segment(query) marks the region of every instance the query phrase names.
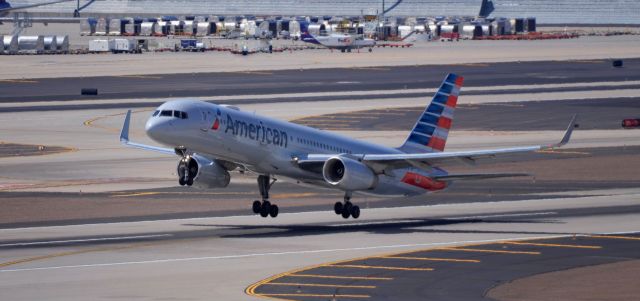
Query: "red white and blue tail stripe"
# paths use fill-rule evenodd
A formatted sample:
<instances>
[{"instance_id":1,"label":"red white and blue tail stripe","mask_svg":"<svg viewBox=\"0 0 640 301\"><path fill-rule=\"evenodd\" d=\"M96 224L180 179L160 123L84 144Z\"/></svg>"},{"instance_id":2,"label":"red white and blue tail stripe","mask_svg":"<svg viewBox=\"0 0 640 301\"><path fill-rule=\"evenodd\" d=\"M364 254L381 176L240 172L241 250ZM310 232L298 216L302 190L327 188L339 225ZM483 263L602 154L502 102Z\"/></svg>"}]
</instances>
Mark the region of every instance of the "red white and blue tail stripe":
<instances>
[{"instance_id":1,"label":"red white and blue tail stripe","mask_svg":"<svg viewBox=\"0 0 640 301\"><path fill-rule=\"evenodd\" d=\"M414 126L409 136L403 145L399 149L407 153L434 152L442 152L445 148L447 137L452 124L454 110L457 104L457 100L463 83L463 77L452 74L448 74L433 98L431 102L427 107Z\"/></svg>"}]
</instances>

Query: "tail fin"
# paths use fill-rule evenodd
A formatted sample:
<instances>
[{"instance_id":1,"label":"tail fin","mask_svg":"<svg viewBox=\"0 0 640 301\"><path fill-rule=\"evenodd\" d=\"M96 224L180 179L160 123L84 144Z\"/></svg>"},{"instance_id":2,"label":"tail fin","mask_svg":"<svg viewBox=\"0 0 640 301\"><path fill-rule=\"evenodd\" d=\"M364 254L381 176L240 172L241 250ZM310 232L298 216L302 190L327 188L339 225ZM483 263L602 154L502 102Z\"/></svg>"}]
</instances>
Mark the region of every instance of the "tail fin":
<instances>
[{"instance_id":1,"label":"tail fin","mask_svg":"<svg viewBox=\"0 0 640 301\"><path fill-rule=\"evenodd\" d=\"M301 35L300 39L305 42L311 43L314 44L321 44L314 36L307 32L303 32Z\"/></svg>"},{"instance_id":2,"label":"tail fin","mask_svg":"<svg viewBox=\"0 0 640 301\"><path fill-rule=\"evenodd\" d=\"M448 74L430 103L417 121L405 142L398 150L408 153L439 152L444 150L449 130L451 126L458 96L463 83L463 77L452 74Z\"/></svg>"}]
</instances>

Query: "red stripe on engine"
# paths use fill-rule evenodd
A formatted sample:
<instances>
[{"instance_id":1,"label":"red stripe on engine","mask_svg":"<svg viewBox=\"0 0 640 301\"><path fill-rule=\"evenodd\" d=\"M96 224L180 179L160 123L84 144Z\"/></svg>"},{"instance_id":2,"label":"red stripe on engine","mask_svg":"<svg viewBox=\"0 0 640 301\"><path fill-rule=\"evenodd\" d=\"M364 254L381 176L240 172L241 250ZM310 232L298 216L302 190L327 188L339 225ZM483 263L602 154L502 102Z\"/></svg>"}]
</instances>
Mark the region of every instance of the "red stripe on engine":
<instances>
[{"instance_id":1,"label":"red stripe on engine","mask_svg":"<svg viewBox=\"0 0 640 301\"><path fill-rule=\"evenodd\" d=\"M438 181L428 177L415 173L407 172L401 181L404 183L414 186L422 188L426 190L433 191L441 190L447 187L447 182Z\"/></svg>"},{"instance_id":2,"label":"red stripe on engine","mask_svg":"<svg viewBox=\"0 0 640 301\"><path fill-rule=\"evenodd\" d=\"M443 128L447 129L447 130L451 128L452 120L446 117L441 116L438 121L437 126Z\"/></svg>"},{"instance_id":3,"label":"red stripe on engine","mask_svg":"<svg viewBox=\"0 0 640 301\"><path fill-rule=\"evenodd\" d=\"M458 97L454 95L450 95L447 100L446 105L452 108L455 108L457 104L457 101Z\"/></svg>"},{"instance_id":4,"label":"red stripe on engine","mask_svg":"<svg viewBox=\"0 0 640 301\"><path fill-rule=\"evenodd\" d=\"M446 140L433 136L431 138L430 136L429 144L428 142L427 146L440 151L443 151L445 147L446 141Z\"/></svg>"}]
</instances>

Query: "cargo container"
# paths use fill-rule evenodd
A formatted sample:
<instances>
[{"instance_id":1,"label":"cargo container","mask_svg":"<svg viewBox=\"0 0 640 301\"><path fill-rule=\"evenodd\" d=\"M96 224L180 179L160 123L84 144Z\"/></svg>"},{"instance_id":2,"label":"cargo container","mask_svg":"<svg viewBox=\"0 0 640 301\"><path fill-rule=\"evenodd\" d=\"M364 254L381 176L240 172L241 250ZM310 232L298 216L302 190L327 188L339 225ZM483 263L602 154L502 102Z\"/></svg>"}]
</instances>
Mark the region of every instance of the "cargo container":
<instances>
[{"instance_id":1,"label":"cargo container","mask_svg":"<svg viewBox=\"0 0 640 301\"><path fill-rule=\"evenodd\" d=\"M104 36L108 34L108 20L104 18L98 18L95 27L95 31L94 35L99 36Z\"/></svg>"},{"instance_id":2,"label":"cargo container","mask_svg":"<svg viewBox=\"0 0 640 301\"><path fill-rule=\"evenodd\" d=\"M195 32L197 29L197 22L192 21L190 20L186 20L188 21L184 21L183 30L183 35L189 36L193 36Z\"/></svg>"},{"instance_id":3,"label":"cargo container","mask_svg":"<svg viewBox=\"0 0 640 301\"><path fill-rule=\"evenodd\" d=\"M65 36L55 36L56 41L57 51L60 53L68 53L69 49L69 36L67 35L63 35Z\"/></svg>"},{"instance_id":4,"label":"cargo container","mask_svg":"<svg viewBox=\"0 0 640 301\"><path fill-rule=\"evenodd\" d=\"M197 23L196 33L197 34L195 35L200 37L209 35L212 33L211 28L211 23L209 22L203 21Z\"/></svg>"},{"instance_id":5,"label":"cargo container","mask_svg":"<svg viewBox=\"0 0 640 301\"><path fill-rule=\"evenodd\" d=\"M21 52L41 54L44 53L45 48L44 43L44 36L18 36L18 50Z\"/></svg>"},{"instance_id":6,"label":"cargo container","mask_svg":"<svg viewBox=\"0 0 640 301\"><path fill-rule=\"evenodd\" d=\"M89 43L89 52L95 53L106 52L110 52L114 50L115 44L114 40L98 39L96 40L91 40Z\"/></svg>"},{"instance_id":7,"label":"cargo container","mask_svg":"<svg viewBox=\"0 0 640 301\"><path fill-rule=\"evenodd\" d=\"M152 35L155 36L166 36L169 32L170 23L165 21L159 21L155 27Z\"/></svg>"},{"instance_id":8,"label":"cargo container","mask_svg":"<svg viewBox=\"0 0 640 301\"><path fill-rule=\"evenodd\" d=\"M517 33L521 33L525 32L525 20L521 18L516 18L515 21L515 32Z\"/></svg>"},{"instance_id":9,"label":"cargo container","mask_svg":"<svg viewBox=\"0 0 640 301\"><path fill-rule=\"evenodd\" d=\"M111 19L109 20L108 31L108 35L113 36L118 36L122 34L122 23L121 19Z\"/></svg>"},{"instance_id":10,"label":"cargo container","mask_svg":"<svg viewBox=\"0 0 640 301\"><path fill-rule=\"evenodd\" d=\"M536 18L527 18L526 21L527 26L526 31L529 32L536 32Z\"/></svg>"},{"instance_id":11,"label":"cargo container","mask_svg":"<svg viewBox=\"0 0 640 301\"><path fill-rule=\"evenodd\" d=\"M173 35L181 35L183 32L183 27L184 21L176 20L172 20L174 21L170 21L170 34Z\"/></svg>"},{"instance_id":12,"label":"cargo container","mask_svg":"<svg viewBox=\"0 0 640 301\"><path fill-rule=\"evenodd\" d=\"M0 54L4 54L4 36L0 35Z\"/></svg>"},{"instance_id":13,"label":"cargo container","mask_svg":"<svg viewBox=\"0 0 640 301\"><path fill-rule=\"evenodd\" d=\"M88 18L84 19L80 19L80 35L83 36L89 36L94 34L96 30L96 23L97 23L96 19L92 18Z\"/></svg>"},{"instance_id":14,"label":"cargo container","mask_svg":"<svg viewBox=\"0 0 640 301\"><path fill-rule=\"evenodd\" d=\"M3 41L4 46L4 50L6 54L14 54L18 53L19 48L18 45L18 37L15 35L11 35L7 36L4 36Z\"/></svg>"},{"instance_id":15,"label":"cargo container","mask_svg":"<svg viewBox=\"0 0 640 301\"><path fill-rule=\"evenodd\" d=\"M54 36L44 36L44 51L47 53L57 53L58 50L56 37Z\"/></svg>"},{"instance_id":16,"label":"cargo container","mask_svg":"<svg viewBox=\"0 0 640 301\"><path fill-rule=\"evenodd\" d=\"M126 39L121 38L119 39L114 39L113 46L113 53L139 53L139 51L137 47L137 42L136 40Z\"/></svg>"},{"instance_id":17,"label":"cargo container","mask_svg":"<svg viewBox=\"0 0 640 301\"><path fill-rule=\"evenodd\" d=\"M143 36L152 36L153 34L156 30L157 23L153 22L142 22L140 25L140 35Z\"/></svg>"},{"instance_id":18,"label":"cargo container","mask_svg":"<svg viewBox=\"0 0 640 301\"><path fill-rule=\"evenodd\" d=\"M462 25L462 29L460 33L460 37L463 39L472 39L475 37L476 25L470 24L465 24L467 25Z\"/></svg>"}]
</instances>

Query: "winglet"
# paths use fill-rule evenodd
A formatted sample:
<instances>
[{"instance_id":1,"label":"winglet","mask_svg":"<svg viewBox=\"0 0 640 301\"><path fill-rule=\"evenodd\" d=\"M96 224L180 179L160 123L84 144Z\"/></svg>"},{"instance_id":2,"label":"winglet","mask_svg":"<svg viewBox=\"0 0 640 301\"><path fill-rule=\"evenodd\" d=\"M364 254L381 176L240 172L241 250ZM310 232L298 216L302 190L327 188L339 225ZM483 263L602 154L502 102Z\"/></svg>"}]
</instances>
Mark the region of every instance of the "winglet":
<instances>
[{"instance_id":1,"label":"winglet","mask_svg":"<svg viewBox=\"0 0 640 301\"><path fill-rule=\"evenodd\" d=\"M562 139L559 143L548 146L548 148L552 148L561 147L567 144L569 141L571 137L572 133L576 126L576 124L577 114L574 114L568 127Z\"/></svg>"},{"instance_id":2,"label":"winglet","mask_svg":"<svg viewBox=\"0 0 640 301\"><path fill-rule=\"evenodd\" d=\"M129 129L131 114L131 110L128 110L124 121L123 127L121 131L120 138L121 143L126 144L129 142Z\"/></svg>"}]
</instances>

